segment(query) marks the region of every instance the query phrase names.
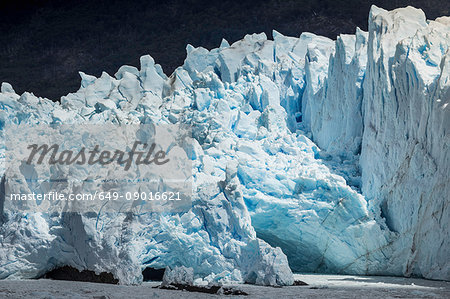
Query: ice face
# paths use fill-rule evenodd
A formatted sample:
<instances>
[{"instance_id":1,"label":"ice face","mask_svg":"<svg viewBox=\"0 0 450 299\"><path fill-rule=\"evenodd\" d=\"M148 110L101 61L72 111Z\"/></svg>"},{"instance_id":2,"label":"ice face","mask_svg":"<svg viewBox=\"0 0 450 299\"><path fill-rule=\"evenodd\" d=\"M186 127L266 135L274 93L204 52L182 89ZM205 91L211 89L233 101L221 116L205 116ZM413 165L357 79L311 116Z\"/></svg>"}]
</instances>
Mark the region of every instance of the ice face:
<instances>
[{"instance_id":1,"label":"ice face","mask_svg":"<svg viewBox=\"0 0 450 299\"><path fill-rule=\"evenodd\" d=\"M421 10L410 7L388 11L373 6L370 13L368 35L358 29L355 36L339 36L336 42L335 53L331 55L327 74L322 75L325 79L307 88L302 101L315 108L309 109L311 122L305 124L312 134L312 139L322 148L335 156L348 161L350 153L360 154L359 162L361 174L360 179L348 172L342 174L352 185L360 187L373 213L382 217L377 221L386 223L386 227L398 235L392 240L393 256L387 256L392 272L407 275L422 275L429 278L449 279L450 275L448 233L447 225L449 221L448 205L450 192L449 175L449 107L448 79L449 17L444 17L428 22ZM318 69L312 61L313 69Z\"/></svg>"},{"instance_id":2,"label":"ice face","mask_svg":"<svg viewBox=\"0 0 450 299\"><path fill-rule=\"evenodd\" d=\"M368 63L364 87L363 111L364 115L364 130L361 153L362 191L375 210L381 210L389 229L398 233L399 237L395 244L397 250L394 259L402 261L402 270L405 275L418 274L429 278L450 279L449 242L449 209L450 187L449 181L450 167L449 145L450 115L448 106L450 99L448 73L449 68L450 18L446 17L427 22L422 11L409 7L390 12L373 8L370 18L369 27Z\"/></svg>"},{"instance_id":3,"label":"ice face","mask_svg":"<svg viewBox=\"0 0 450 299\"><path fill-rule=\"evenodd\" d=\"M0 255L0 278L36 278L54 267L65 265L102 272L110 272L123 283L133 284L142 282L141 271L147 267L179 269L192 268L194 279L212 282L246 282L267 285L288 285L294 283L291 270L362 274L422 275L429 278L450 279L448 259L449 140L449 19L445 17L426 22L423 12L410 7L389 12L373 6L370 14L368 34L358 29L355 35L340 35L336 41L305 32L298 38L284 36L276 31L272 42L263 34L250 35L231 45L224 40L219 48L210 50L188 46L186 61L168 78L150 56L142 56L140 69L123 65L113 77L105 73L99 78L81 73L81 87L76 93L68 94L57 103L26 93L18 96L9 84L3 82L0 97L0 129L12 124L59 123L123 123L188 124L192 129L193 143L183 149L192 161L193 192L192 207L188 212L131 214L98 212L81 214L13 213L3 209ZM2 147L0 159L5 159Z\"/></svg>"}]
</instances>

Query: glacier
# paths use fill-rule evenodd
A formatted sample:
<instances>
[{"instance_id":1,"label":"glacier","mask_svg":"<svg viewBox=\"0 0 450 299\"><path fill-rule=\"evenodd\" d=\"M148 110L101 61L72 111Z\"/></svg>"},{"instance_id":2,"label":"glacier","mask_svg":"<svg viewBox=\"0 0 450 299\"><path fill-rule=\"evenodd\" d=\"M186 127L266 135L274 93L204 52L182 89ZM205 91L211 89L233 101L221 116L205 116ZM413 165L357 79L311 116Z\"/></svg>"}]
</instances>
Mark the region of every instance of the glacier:
<instances>
[{"instance_id":1,"label":"glacier","mask_svg":"<svg viewBox=\"0 0 450 299\"><path fill-rule=\"evenodd\" d=\"M428 21L420 9L409 7L389 11L373 6L370 11L368 33L357 28L354 35L341 35L334 40L304 32L298 38L285 36L275 31L270 41L264 33L248 35L231 45L224 39L219 48L209 50L188 45L186 61L168 77L149 55L141 57L140 69L123 65L113 77L104 72L99 78L81 73L81 88L55 102L26 93L18 96L10 84L2 83L0 97L0 133L9 125L46 123L79 124L125 123L186 124L192 128L193 144L184 149L192 164L192 207L188 212L129 214L108 212L88 213L18 213L1 208L0 231L0 279L36 278L57 267L66 265L98 272L111 272L122 284L140 284L144 268L193 269L194 282L244 282L265 285L291 285L294 281L292 272L307 272L417 276L434 279L450 280L449 211L450 187L450 107L450 16ZM2 161L0 194L4 194L7 172ZM5 160L5 145L0 143L0 159Z\"/></svg>"}]
</instances>

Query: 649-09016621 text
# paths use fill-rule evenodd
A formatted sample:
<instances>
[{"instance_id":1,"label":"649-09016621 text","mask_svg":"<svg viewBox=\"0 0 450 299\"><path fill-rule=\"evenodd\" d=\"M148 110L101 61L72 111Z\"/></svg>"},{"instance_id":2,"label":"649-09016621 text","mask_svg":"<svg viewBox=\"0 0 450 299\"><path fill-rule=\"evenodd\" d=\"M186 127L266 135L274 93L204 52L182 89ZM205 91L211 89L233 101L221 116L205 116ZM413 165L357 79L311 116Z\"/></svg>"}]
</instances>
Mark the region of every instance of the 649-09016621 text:
<instances>
[{"instance_id":1,"label":"649-09016621 text","mask_svg":"<svg viewBox=\"0 0 450 299\"><path fill-rule=\"evenodd\" d=\"M39 201L43 200L56 201L89 201L94 200L107 201L111 200L114 201L118 200L137 201L178 201L182 200L180 192L165 191L163 192L130 192L120 193L115 191L111 192L97 191L93 193L73 193L67 194L59 192L54 192L53 191L46 193L15 193L9 195L10 200L23 201Z\"/></svg>"},{"instance_id":2,"label":"649-09016621 text","mask_svg":"<svg viewBox=\"0 0 450 299\"><path fill-rule=\"evenodd\" d=\"M45 212L49 213L76 212L134 212L138 213L153 212L182 212L190 209L192 201L192 163L190 152L192 139L190 128L176 125L132 124L90 124L68 125L61 124L49 125L40 124L34 125L19 124L8 128L5 132L5 178L3 184L5 192L5 208L11 211Z\"/></svg>"}]
</instances>

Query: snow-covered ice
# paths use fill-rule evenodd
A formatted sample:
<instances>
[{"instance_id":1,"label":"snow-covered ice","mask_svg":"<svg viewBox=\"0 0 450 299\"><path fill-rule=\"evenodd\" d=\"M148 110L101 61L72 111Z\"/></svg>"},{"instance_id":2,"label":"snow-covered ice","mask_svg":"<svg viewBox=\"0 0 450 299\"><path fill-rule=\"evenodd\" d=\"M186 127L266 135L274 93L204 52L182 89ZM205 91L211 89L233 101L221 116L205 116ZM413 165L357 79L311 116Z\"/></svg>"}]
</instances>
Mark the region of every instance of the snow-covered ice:
<instances>
[{"instance_id":1,"label":"snow-covered ice","mask_svg":"<svg viewBox=\"0 0 450 299\"><path fill-rule=\"evenodd\" d=\"M38 277L55 267L66 265L98 272L110 272L124 284L142 283L142 270L146 268L193 268L193 281L212 283L246 282L264 285L291 285L294 280L292 271L356 274L415 275L438 279L450 280L449 212L450 180L449 129L450 17L427 21L422 11L411 7L388 11L372 6L369 19L369 33L356 29L355 35L340 35L335 41L309 33L302 33L299 38L284 36L274 30L274 40L268 40L264 33L249 35L231 45L224 40L218 49L209 50L188 45L185 63L168 78L150 56L142 56L140 69L123 65L113 77L104 72L99 79L81 72L81 86L79 90L61 98L60 103L37 97L30 93L17 96L10 84L2 83L0 98L0 133L9 125L46 123L81 124L123 123L186 124L192 128L193 143L184 149L192 162L192 208L182 213L150 213L131 215L98 211L98 214L18 213L4 210L0 230L0 278L21 279ZM0 151L0 159L4 159L4 146ZM1 166L2 176L9 173Z\"/></svg>"}]
</instances>

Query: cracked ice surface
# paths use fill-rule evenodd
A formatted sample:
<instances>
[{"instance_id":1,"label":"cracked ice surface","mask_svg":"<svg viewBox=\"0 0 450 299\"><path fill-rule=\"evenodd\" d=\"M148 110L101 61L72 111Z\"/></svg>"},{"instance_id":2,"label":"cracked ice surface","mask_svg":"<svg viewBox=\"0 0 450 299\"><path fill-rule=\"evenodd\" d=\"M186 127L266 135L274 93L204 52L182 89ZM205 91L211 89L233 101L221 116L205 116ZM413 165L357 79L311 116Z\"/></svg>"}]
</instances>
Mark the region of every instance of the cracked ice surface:
<instances>
[{"instance_id":1,"label":"cracked ice surface","mask_svg":"<svg viewBox=\"0 0 450 299\"><path fill-rule=\"evenodd\" d=\"M252 34L231 45L224 40L219 48L210 50L188 46L186 62L168 78L150 56L141 57L141 69L125 65L112 77L105 73L99 78L80 73L82 78L80 91L64 96L58 104L28 93L18 96L9 84L3 83L0 98L0 128L16 123L182 123L192 126L194 143L185 150L193 165L193 208L184 214L152 213L129 215L113 213L85 214L20 214L3 211L0 239L0 278L31 278L41 275L55 266L68 265L81 269L111 272L123 283L141 283L141 269L184 266L193 268L195 280L288 285L294 283L291 270L362 274L416 274L448 280L448 199L449 193L448 116L448 63L449 25L448 18L427 22L419 9L407 8L389 12L372 7L368 34L358 29L355 35L342 35L335 41L304 32L298 39L275 32L273 42L263 34ZM436 171L446 180L443 184L433 176ZM412 162L404 164L405 150L412 152L407 160ZM426 181L426 187L417 190Z\"/></svg>"}]
</instances>

